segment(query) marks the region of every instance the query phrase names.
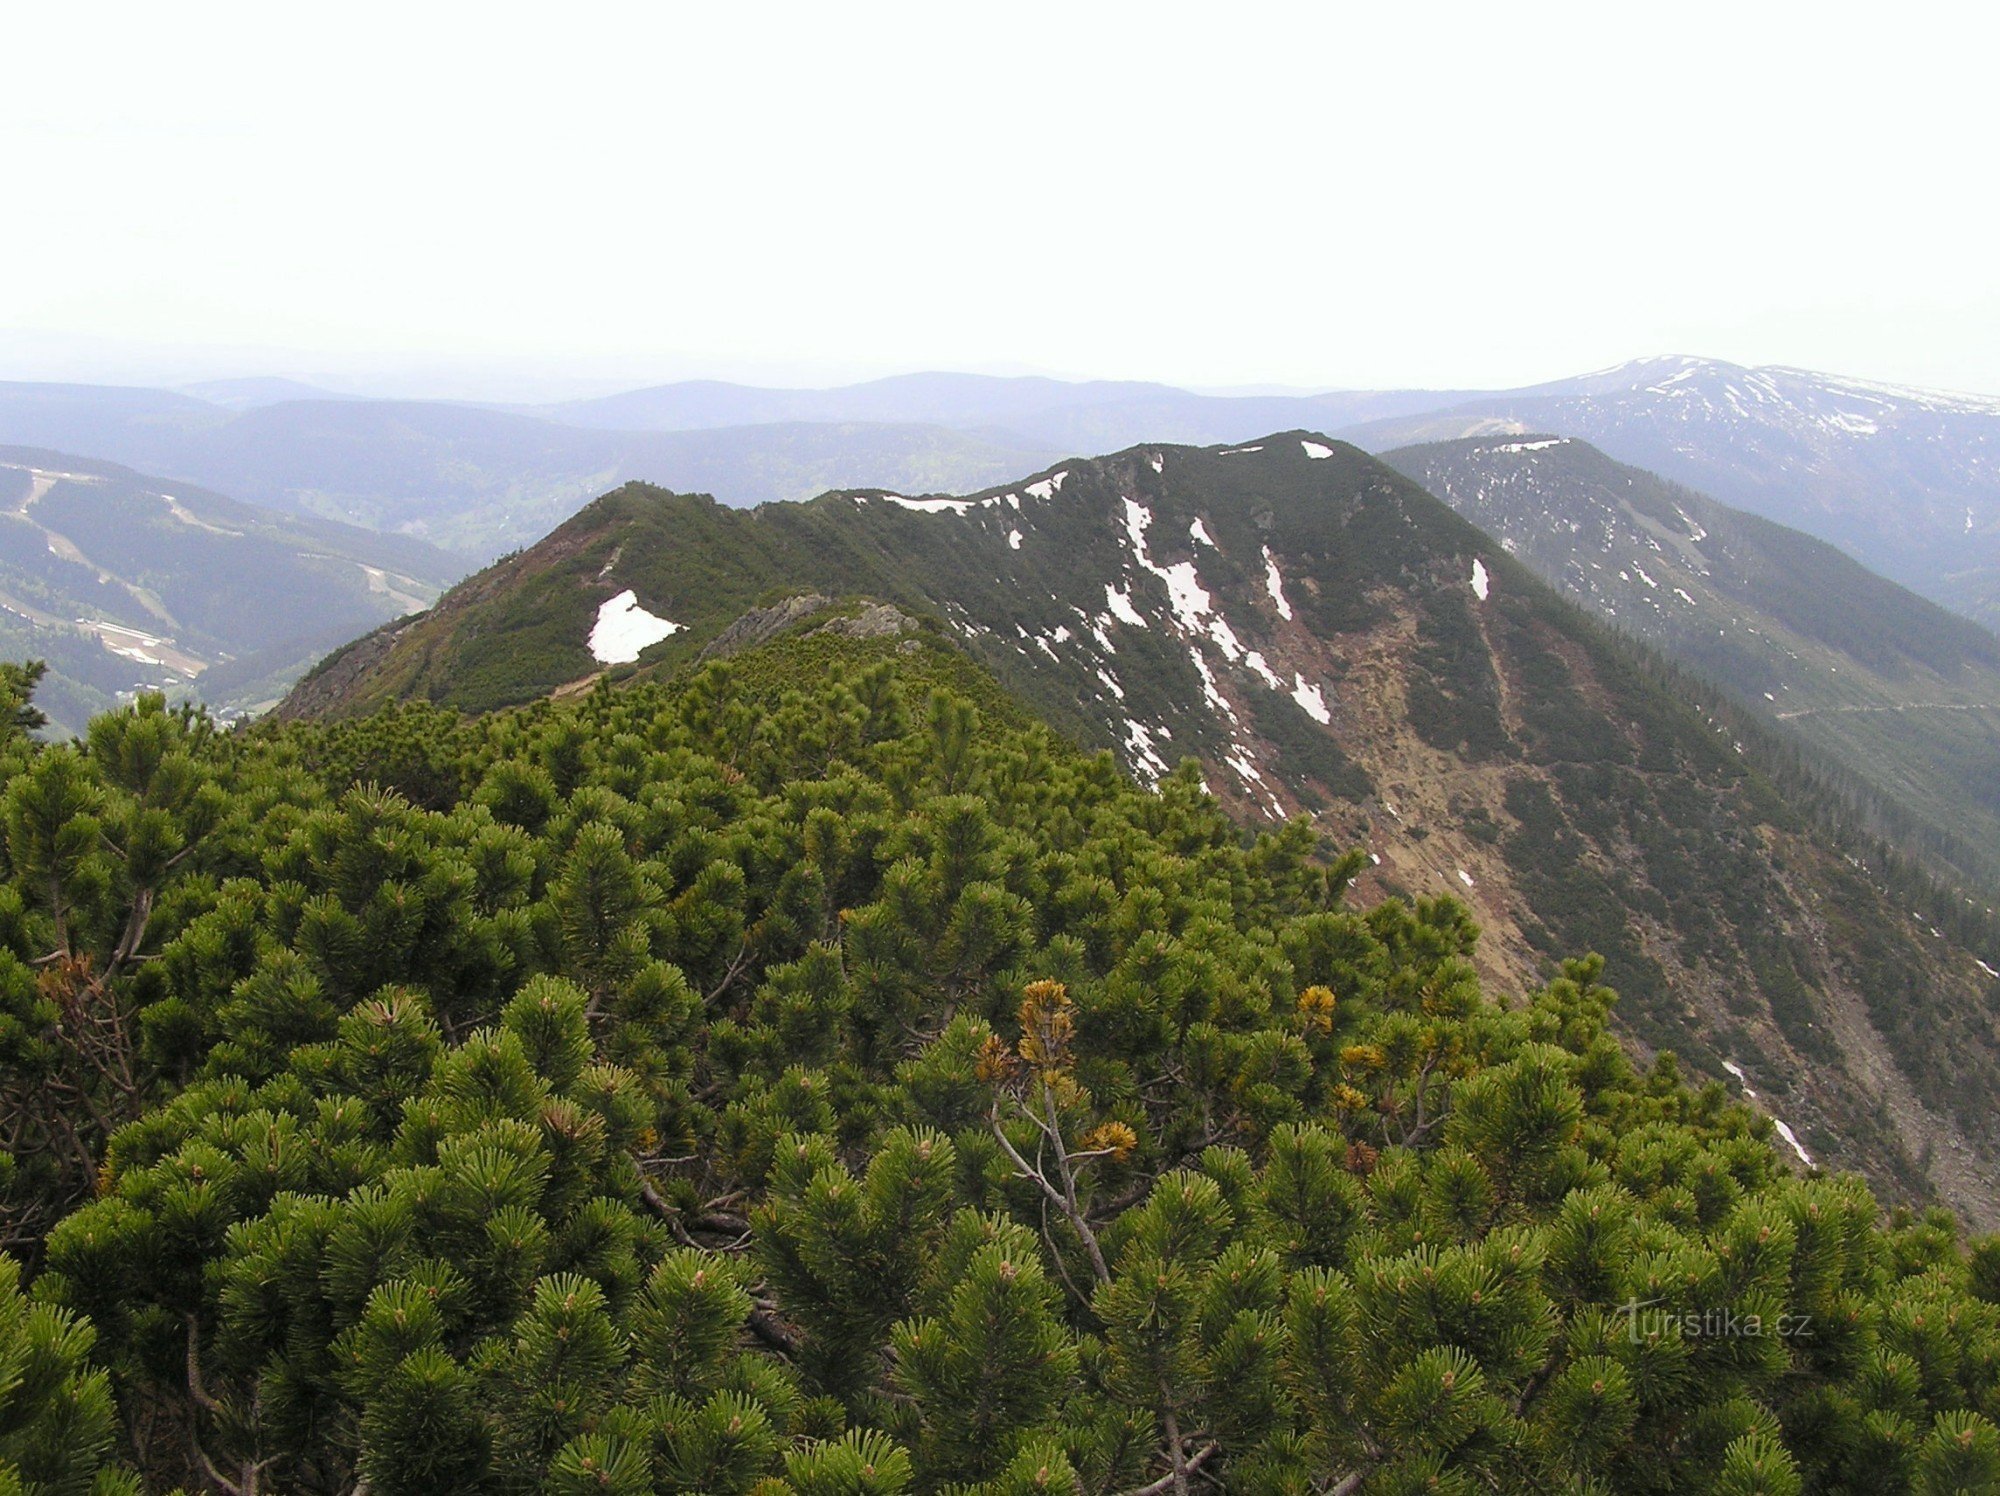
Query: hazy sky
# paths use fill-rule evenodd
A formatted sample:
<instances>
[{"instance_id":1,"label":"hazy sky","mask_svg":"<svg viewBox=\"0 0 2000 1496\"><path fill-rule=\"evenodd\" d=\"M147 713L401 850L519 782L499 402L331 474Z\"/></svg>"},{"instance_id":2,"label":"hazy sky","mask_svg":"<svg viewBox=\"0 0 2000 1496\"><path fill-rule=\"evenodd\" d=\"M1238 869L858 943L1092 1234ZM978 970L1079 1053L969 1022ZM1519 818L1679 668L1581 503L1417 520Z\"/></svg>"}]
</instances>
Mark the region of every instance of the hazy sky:
<instances>
[{"instance_id":1,"label":"hazy sky","mask_svg":"<svg viewBox=\"0 0 2000 1496\"><path fill-rule=\"evenodd\" d=\"M1502 386L1673 350L2000 393L1995 19L1974 5L1103 4L901 5L262 4L8 5L1 19L0 373L27 378L108 338L107 362L159 377L129 345L208 349L188 370L436 365L642 381L696 374L812 382L937 366L1206 384Z\"/></svg>"}]
</instances>

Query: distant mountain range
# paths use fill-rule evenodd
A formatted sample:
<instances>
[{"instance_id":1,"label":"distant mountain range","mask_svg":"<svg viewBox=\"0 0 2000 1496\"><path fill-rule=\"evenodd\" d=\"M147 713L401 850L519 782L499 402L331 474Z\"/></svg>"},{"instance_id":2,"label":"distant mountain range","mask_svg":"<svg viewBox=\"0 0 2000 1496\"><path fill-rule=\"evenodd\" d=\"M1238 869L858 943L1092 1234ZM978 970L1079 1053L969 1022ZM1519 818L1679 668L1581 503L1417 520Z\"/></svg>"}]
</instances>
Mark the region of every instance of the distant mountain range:
<instances>
[{"instance_id":1,"label":"distant mountain range","mask_svg":"<svg viewBox=\"0 0 2000 1496\"><path fill-rule=\"evenodd\" d=\"M0 440L88 454L218 490L262 506L418 538L461 555L470 566L538 536L606 488L635 476L718 492L739 503L802 498L845 484L877 481L915 489L979 486L1056 454L1007 440L921 423L776 424L671 432L631 432L562 424L533 413L442 403L320 398L225 406L177 392L91 386L0 384Z\"/></svg>"},{"instance_id":2,"label":"distant mountain range","mask_svg":"<svg viewBox=\"0 0 2000 1496\"><path fill-rule=\"evenodd\" d=\"M1366 848L1365 890L1464 898L1482 926L1481 958L1502 987L1524 986L1556 952L1603 951L1629 1033L1643 1050L1666 1045L1722 1084L1743 1071L1812 1155L1858 1166L1906 1197L1934 1190L1978 1219L2000 1223L2000 1052L1987 917L1836 829L1837 806L1756 719L1563 600L1506 550L1402 475L1350 446L1297 430L1207 449L1151 442L1102 459L1070 459L958 499L875 489L747 511L635 484L597 500L538 544L466 580L424 616L387 625L324 661L286 700L284 716L344 716L403 700L479 709L641 676L693 676L708 659L753 658L762 641L824 630L879 638L885 650L943 641L981 661L1016 699L1151 782L1190 757L1213 792L1247 821L1306 815L1328 848Z\"/></svg>"},{"instance_id":3,"label":"distant mountain range","mask_svg":"<svg viewBox=\"0 0 2000 1496\"><path fill-rule=\"evenodd\" d=\"M1474 392L1367 391L1306 395L1205 395L1155 383L922 373L823 390L771 389L709 381L682 382L605 397L537 408L538 413L570 424L640 430L686 430L777 422L918 423L1002 434L1008 442L1057 454L1105 450L1151 439L1196 444L1242 440L1282 425L1328 429L1431 411L1476 397Z\"/></svg>"},{"instance_id":4,"label":"distant mountain range","mask_svg":"<svg viewBox=\"0 0 2000 1496\"><path fill-rule=\"evenodd\" d=\"M304 381L283 377L258 376L232 379L216 379L180 386L176 392L233 410L241 410L300 400L343 400L363 397L331 391Z\"/></svg>"},{"instance_id":5,"label":"distant mountain range","mask_svg":"<svg viewBox=\"0 0 2000 1496\"><path fill-rule=\"evenodd\" d=\"M969 491L1075 452L1112 450L1143 441L1220 444L1283 428L1331 430L1373 451L1471 435L1532 431L1587 439L1607 453L1838 545L1875 570L1957 611L1993 624L2000 614L2000 400L1905 389L1803 371L1666 357L1514 391L1371 391L1302 395L1212 395L1149 384L922 373L826 390L782 390L697 380L551 406L501 407L340 398L285 379L214 380L182 392L73 385L0 384L0 440L89 454L230 493L256 504L419 537L478 562L533 539L608 487L635 478L744 505L875 483L909 493Z\"/></svg>"},{"instance_id":6,"label":"distant mountain range","mask_svg":"<svg viewBox=\"0 0 2000 1496\"><path fill-rule=\"evenodd\" d=\"M36 698L59 732L73 732L124 694L149 689L199 697L225 713L267 705L313 660L357 631L428 605L461 569L453 559L418 541L255 508L193 486L166 483L109 463L30 448L0 447L0 658L42 658L51 669Z\"/></svg>"},{"instance_id":7,"label":"distant mountain range","mask_svg":"<svg viewBox=\"0 0 2000 1496\"><path fill-rule=\"evenodd\" d=\"M1154 384L923 373L827 390L782 390L692 381L558 405L518 408L341 398L285 378L212 381L180 391L0 383L0 436L124 461L276 510L429 540L457 555L415 568L439 582L557 525L594 494L636 477L740 505L871 484L913 494L972 491L1075 450L1107 450L1142 439L1198 444L1244 440L1274 426L1342 428L1375 450L1409 437L1485 435L1392 458L1579 601L1799 731L1899 816L1893 830L1986 887L2000 883L2000 767L1992 634L1951 624L1807 536L1815 535L1929 597L1991 624L1987 580L2000 588L2000 501L1988 463L2000 401L1903 390L1829 376L1670 357L1511 392L1418 391L1277 395L1205 395ZM1807 532L1771 528L1634 468L1614 469L1583 440ZM1604 572L1605 560L1643 555L1659 564Z\"/></svg>"},{"instance_id":8,"label":"distant mountain range","mask_svg":"<svg viewBox=\"0 0 2000 1496\"><path fill-rule=\"evenodd\" d=\"M1698 358L1658 358L1551 385L1478 397L1431 413L1377 420L1343 433L1371 450L1470 435L1539 432L1584 438L1613 456L1838 545L1873 569L1949 607L1990 624L2000 622L2000 399L1915 390L1784 368L1749 368Z\"/></svg>"},{"instance_id":9,"label":"distant mountain range","mask_svg":"<svg viewBox=\"0 0 2000 1496\"><path fill-rule=\"evenodd\" d=\"M1573 600L1732 693L1741 705L1789 728L1852 777L1849 787L1889 808L1884 829L1987 888L2000 888L2000 637L1869 571L1831 545L1612 459L1580 439L1527 436L1474 438L1391 451L1383 460L1439 497Z\"/></svg>"},{"instance_id":10,"label":"distant mountain range","mask_svg":"<svg viewBox=\"0 0 2000 1496\"><path fill-rule=\"evenodd\" d=\"M1691 357L1661 357L1545 384L1501 392L1381 391L1292 396L1204 396L1160 385L938 374L915 375L830 390L770 390L695 381L541 409L550 418L580 424L664 430L734 425L754 421L917 421L992 434L1004 444L1052 452L1097 451L1149 440L1202 444L1248 440L1277 426L1330 430L1374 452L1419 442L1488 434L1538 432L1581 437L1614 456L1840 546L1872 568L1957 611L1990 623L2000 620L2000 399L1912 389L1787 368L1751 368Z\"/></svg>"}]
</instances>

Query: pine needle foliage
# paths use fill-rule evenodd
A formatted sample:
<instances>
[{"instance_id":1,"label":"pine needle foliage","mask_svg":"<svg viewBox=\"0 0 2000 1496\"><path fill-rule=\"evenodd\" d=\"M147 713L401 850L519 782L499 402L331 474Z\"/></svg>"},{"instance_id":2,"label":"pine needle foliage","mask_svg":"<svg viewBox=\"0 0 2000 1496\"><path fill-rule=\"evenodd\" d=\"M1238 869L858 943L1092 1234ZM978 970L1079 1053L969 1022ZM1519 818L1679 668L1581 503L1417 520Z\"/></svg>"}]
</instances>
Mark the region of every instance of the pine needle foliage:
<instances>
[{"instance_id":1,"label":"pine needle foliage","mask_svg":"<svg viewBox=\"0 0 2000 1496\"><path fill-rule=\"evenodd\" d=\"M1146 792L1049 733L889 661L817 649L808 673L780 649L658 684L473 719L418 706L355 722L230 734L147 701L61 749L6 738L0 966L8 1151L0 1177L0 1491L707 1493L717 1496L1229 1492L1933 1492L1994 1489L2000 1468L2000 1245L1963 1240L1947 1216L1885 1213L1857 1179L1793 1173L1752 1111L1631 1063L1608 1028L1615 998L1585 957L1530 993L1483 993L1469 960L1477 930L1452 900L1343 907L1351 864L1297 825L1246 838L1184 770Z\"/></svg>"}]
</instances>

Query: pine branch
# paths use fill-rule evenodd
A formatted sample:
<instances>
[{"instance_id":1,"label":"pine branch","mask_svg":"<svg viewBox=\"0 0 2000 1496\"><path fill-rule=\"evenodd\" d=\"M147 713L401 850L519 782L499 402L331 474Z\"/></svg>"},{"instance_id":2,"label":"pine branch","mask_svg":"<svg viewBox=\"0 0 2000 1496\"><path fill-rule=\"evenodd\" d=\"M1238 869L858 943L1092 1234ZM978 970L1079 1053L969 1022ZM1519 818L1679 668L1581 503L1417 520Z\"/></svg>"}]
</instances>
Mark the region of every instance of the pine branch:
<instances>
[{"instance_id":1,"label":"pine branch","mask_svg":"<svg viewBox=\"0 0 2000 1496\"><path fill-rule=\"evenodd\" d=\"M1211 1442L1184 1461L1177 1472L1171 1473L1145 1485L1122 1492L1118 1496L1162 1496L1170 1490L1176 1489L1177 1475L1181 1482L1178 1489L1185 1490L1185 1477L1199 1471L1220 1449L1219 1442ZM1351 1486L1339 1492L1334 1496L1348 1496Z\"/></svg>"},{"instance_id":2,"label":"pine branch","mask_svg":"<svg viewBox=\"0 0 2000 1496\"><path fill-rule=\"evenodd\" d=\"M186 1371L189 1390L197 1405L219 1418L225 1414L224 1406L206 1390L201 1370L198 1347L198 1323L195 1315L186 1315L187 1336Z\"/></svg>"},{"instance_id":3,"label":"pine branch","mask_svg":"<svg viewBox=\"0 0 2000 1496\"><path fill-rule=\"evenodd\" d=\"M1091 1300L1078 1289L1063 1259L1063 1254L1057 1247L1049 1227L1047 1200L1041 1202L1040 1223L1041 1235L1057 1273L1067 1290L1079 1305L1088 1310Z\"/></svg>"},{"instance_id":4,"label":"pine branch","mask_svg":"<svg viewBox=\"0 0 2000 1496\"><path fill-rule=\"evenodd\" d=\"M738 953L719 982L703 997L704 1009L714 1004L734 983L750 959L751 936L746 932Z\"/></svg>"},{"instance_id":5,"label":"pine branch","mask_svg":"<svg viewBox=\"0 0 2000 1496\"><path fill-rule=\"evenodd\" d=\"M1027 1161L1006 1135L1000 1119L997 1098L989 1118L993 1133L1023 1179L1035 1183L1049 1201L1055 1205L1079 1236L1091 1261L1098 1283L1109 1283L1111 1276L1096 1237L1076 1200L1073 1176L1069 1170L1059 1128L1053 1131L1024 1107L1024 1114L1053 1142L1065 1188L1060 1192L1042 1170ZM1053 1115L1053 1099L1043 1087Z\"/></svg>"},{"instance_id":6,"label":"pine branch","mask_svg":"<svg viewBox=\"0 0 2000 1496\"><path fill-rule=\"evenodd\" d=\"M223 1476L191 1430L189 1437L191 1451L210 1481L229 1496L251 1496L250 1492Z\"/></svg>"},{"instance_id":7,"label":"pine branch","mask_svg":"<svg viewBox=\"0 0 2000 1496\"><path fill-rule=\"evenodd\" d=\"M746 1321L747 1327L756 1338L788 1357L795 1357L800 1347L799 1336L782 1322L773 1310L760 1307L752 1310Z\"/></svg>"},{"instance_id":8,"label":"pine branch","mask_svg":"<svg viewBox=\"0 0 2000 1496\"><path fill-rule=\"evenodd\" d=\"M1163 1401L1162 1415L1171 1467L1170 1480L1175 1496L1187 1496L1188 1487L1186 1459L1177 1415L1170 1401ZM1170 1389L1163 1380L1160 1387L1163 1400L1171 1397Z\"/></svg>"}]
</instances>

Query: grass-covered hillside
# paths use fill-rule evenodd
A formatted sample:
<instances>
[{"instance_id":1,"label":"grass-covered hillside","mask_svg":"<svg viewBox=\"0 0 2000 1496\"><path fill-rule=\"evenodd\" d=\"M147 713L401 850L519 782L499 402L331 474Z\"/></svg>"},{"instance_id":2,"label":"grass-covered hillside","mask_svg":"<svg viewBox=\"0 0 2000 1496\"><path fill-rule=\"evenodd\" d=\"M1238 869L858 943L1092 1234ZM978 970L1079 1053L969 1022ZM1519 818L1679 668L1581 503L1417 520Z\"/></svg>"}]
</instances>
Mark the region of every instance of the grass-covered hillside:
<instances>
[{"instance_id":1,"label":"grass-covered hillside","mask_svg":"<svg viewBox=\"0 0 2000 1496\"><path fill-rule=\"evenodd\" d=\"M1144 788L1028 717L960 651L933 638L790 634L676 678L472 717L418 703L363 719L225 733L154 703L97 721L75 747L0 737L0 1034L5 1156L0 1173L0 1481L19 1491L376 1493L1081 1493L1956 1491L2000 1482L2000 1242L1962 1237L1948 1216L1886 1212L1858 1178L1806 1171L1760 1113L1665 1062L1639 1070L1606 1028L1616 1002L1596 962L1567 963L1545 983L1481 989L1474 922L1455 899L1354 901L1355 857L1298 820L1247 834L1184 768Z\"/></svg>"},{"instance_id":2,"label":"grass-covered hillside","mask_svg":"<svg viewBox=\"0 0 2000 1496\"><path fill-rule=\"evenodd\" d=\"M60 731L80 731L90 716L138 690L186 691L228 710L266 704L281 694L309 662L357 631L426 605L463 570L454 560L420 542L255 508L204 490L63 453L0 446L0 648L9 658L41 658L50 666L38 698Z\"/></svg>"},{"instance_id":3,"label":"grass-covered hillside","mask_svg":"<svg viewBox=\"0 0 2000 1496\"><path fill-rule=\"evenodd\" d=\"M1742 1075L1812 1154L1850 1161L1890 1190L1935 1191L1981 1217L2000 1219L2000 1011L1986 961L2000 964L2000 942L1980 910L1911 878L1828 819L1837 804L1754 719L1593 622L1428 493L1352 448L1292 432L1226 450L1150 446L1061 466L966 499L909 499L876 491L739 513L702 498L629 487L601 500L535 547L466 582L428 614L358 642L301 684L286 711L336 715L408 698L479 710L608 679L669 678L771 626L809 634L873 598L960 644L1035 713L1150 780L1190 756L1222 802L1252 824L1305 813L1327 837L1366 849L1365 891L1464 898L1487 933L1478 959L1493 980L1530 982L1564 954L1595 949L1626 998L1619 1019L1642 1053L1671 1047L1706 1076ZM624 666L598 662L588 641L627 596L669 633Z\"/></svg>"}]
</instances>

